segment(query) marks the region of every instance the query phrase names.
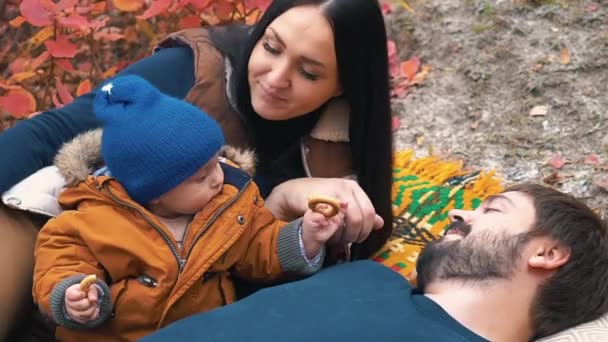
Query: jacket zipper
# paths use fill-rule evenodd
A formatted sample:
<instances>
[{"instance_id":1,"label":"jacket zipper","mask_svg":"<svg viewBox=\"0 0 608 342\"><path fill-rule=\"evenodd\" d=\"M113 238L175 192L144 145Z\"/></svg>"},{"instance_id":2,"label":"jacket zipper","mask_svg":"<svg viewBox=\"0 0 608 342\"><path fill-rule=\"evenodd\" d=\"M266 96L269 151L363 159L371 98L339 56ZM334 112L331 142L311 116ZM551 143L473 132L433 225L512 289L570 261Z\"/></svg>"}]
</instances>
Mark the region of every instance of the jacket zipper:
<instances>
[{"instance_id":1,"label":"jacket zipper","mask_svg":"<svg viewBox=\"0 0 608 342\"><path fill-rule=\"evenodd\" d=\"M129 203L125 202L121 200L112 193L107 184L104 183L100 186L98 186L98 190L105 190L113 201L128 209L132 209L139 213L161 236L168 246L176 259L178 265L179 271L177 272L181 273L187 260L181 258L178 250L171 240L167 233L150 219L145 213L135 206Z\"/></svg>"},{"instance_id":2,"label":"jacket zipper","mask_svg":"<svg viewBox=\"0 0 608 342\"><path fill-rule=\"evenodd\" d=\"M203 227L196 235L187 253L185 258L181 258L178 250L175 246L166 232L151 220L147 215L134 205L121 200L112 193L107 184L104 183L102 186L110 196L112 200L126 208L132 209L138 212L161 236L169 247L172 253L176 259L178 264L178 272L180 275L193 250L195 245L209 228L222 213L237 200L248 187L251 182L250 178L245 185L240 189L238 193L220 207L212 216ZM185 238L190 227L190 224L184 234ZM97 190L102 190L99 186Z\"/></svg>"},{"instance_id":3,"label":"jacket zipper","mask_svg":"<svg viewBox=\"0 0 608 342\"><path fill-rule=\"evenodd\" d=\"M194 238L192 243L186 255L185 260L188 260L195 246L198 241L221 214L238 199L251 183L251 179L249 179L245 185L240 189L238 193L220 207L212 216L207 222L202 229L198 232ZM185 237L189 228L189 226L184 235Z\"/></svg>"}]
</instances>

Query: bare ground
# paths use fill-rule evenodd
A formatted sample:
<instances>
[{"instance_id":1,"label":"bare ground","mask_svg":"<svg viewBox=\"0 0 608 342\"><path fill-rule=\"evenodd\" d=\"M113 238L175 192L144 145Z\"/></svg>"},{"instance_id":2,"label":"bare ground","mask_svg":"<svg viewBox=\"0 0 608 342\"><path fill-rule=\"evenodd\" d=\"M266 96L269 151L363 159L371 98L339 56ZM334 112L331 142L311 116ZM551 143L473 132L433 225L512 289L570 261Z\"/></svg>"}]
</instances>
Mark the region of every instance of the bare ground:
<instances>
[{"instance_id":1,"label":"bare ground","mask_svg":"<svg viewBox=\"0 0 608 342\"><path fill-rule=\"evenodd\" d=\"M416 13L409 12L400 7L386 19L390 38L396 42L399 54L403 60L417 55L423 63L432 65L432 71L422 85L416 87L402 100L394 101L394 110L401 120L401 127L396 133L396 149L415 148L419 157L430 152L463 160L468 168L496 169L505 182L531 181L548 184L586 200L589 205L605 213L608 206L608 141L606 117L608 113L608 1L543 1L539 3L508 0L499 1L457 0L409 0ZM567 162L562 168L553 167L549 161L557 154ZM546 115L531 116L530 112L536 106L546 106ZM592 153L600 159L587 158Z\"/></svg>"}]
</instances>

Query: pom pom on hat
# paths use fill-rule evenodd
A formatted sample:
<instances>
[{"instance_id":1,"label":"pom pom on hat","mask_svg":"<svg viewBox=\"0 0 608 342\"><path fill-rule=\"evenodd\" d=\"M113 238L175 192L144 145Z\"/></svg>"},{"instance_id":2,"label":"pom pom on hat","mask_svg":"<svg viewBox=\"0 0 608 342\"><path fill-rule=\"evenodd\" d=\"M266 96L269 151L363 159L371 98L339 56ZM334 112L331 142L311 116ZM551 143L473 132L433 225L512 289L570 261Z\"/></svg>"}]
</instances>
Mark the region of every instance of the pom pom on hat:
<instances>
[{"instance_id":1,"label":"pom pom on hat","mask_svg":"<svg viewBox=\"0 0 608 342\"><path fill-rule=\"evenodd\" d=\"M115 78L102 86L97 92L94 102L94 112L103 125L102 144L102 152L103 158L113 177L117 179L135 201L144 205L175 187L191 176L217 154L224 143L224 138L220 127L216 121L198 108L184 101L164 94L141 77L130 75Z\"/></svg>"}]
</instances>

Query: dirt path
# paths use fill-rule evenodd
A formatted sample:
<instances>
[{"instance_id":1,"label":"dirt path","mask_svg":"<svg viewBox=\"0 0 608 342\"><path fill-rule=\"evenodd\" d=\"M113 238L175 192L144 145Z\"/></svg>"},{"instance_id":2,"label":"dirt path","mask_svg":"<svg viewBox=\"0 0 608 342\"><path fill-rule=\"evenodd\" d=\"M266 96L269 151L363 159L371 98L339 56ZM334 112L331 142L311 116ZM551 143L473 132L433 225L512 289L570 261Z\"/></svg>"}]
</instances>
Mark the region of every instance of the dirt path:
<instances>
[{"instance_id":1,"label":"dirt path","mask_svg":"<svg viewBox=\"0 0 608 342\"><path fill-rule=\"evenodd\" d=\"M545 1L540 6L511 0L495 1L456 0L410 0L414 14L399 8L388 17L389 37L395 41L401 59L417 56L433 68L428 78L402 100L395 101L394 109L403 124L396 134L397 148L416 148L419 155L426 155L430 150L464 160L469 168L498 169L499 176L508 181L530 181L550 183L565 191L587 200L592 207L604 210L608 207L608 192L598 184L608 188L608 142L606 118L608 111L608 1ZM562 168L553 167L550 161L557 154L567 162ZM535 106L536 110L537 117L529 114ZM558 157L553 164L560 166Z\"/></svg>"}]
</instances>

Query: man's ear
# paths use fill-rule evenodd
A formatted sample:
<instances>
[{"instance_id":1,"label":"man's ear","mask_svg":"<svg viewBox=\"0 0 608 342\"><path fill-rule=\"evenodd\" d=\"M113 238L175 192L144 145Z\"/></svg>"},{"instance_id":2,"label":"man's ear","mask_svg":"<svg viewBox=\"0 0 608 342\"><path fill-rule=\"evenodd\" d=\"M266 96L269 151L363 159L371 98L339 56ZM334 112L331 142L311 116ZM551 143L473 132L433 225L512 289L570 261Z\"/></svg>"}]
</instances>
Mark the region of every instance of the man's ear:
<instances>
[{"instance_id":1,"label":"man's ear","mask_svg":"<svg viewBox=\"0 0 608 342\"><path fill-rule=\"evenodd\" d=\"M528 260L528 264L531 268L550 270L554 270L562 266L570 259L571 253L570 248L550 238L538 238L537 242L534 248L534 254L532 254Z\"/></svg>"}]
</instances>

